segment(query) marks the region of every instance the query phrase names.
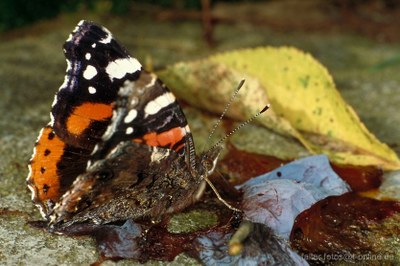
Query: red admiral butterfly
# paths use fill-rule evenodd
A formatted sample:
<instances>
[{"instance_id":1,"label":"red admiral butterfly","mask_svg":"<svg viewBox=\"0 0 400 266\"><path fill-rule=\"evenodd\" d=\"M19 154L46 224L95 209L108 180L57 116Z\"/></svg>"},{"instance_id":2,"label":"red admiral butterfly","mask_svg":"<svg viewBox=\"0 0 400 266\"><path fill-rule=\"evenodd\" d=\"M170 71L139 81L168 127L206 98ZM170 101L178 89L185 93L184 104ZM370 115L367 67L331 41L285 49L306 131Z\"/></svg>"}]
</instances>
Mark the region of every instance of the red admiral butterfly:
<instances>
[{"instance_id":1,"label":"red admiral butterfly","mask_svg":"<svg viewBox=\"0 0 400 266\"><path fill-rule=\"evenodd\" d=\"M81 21L64 44L64 51L68 64L65 80L55 97L51 112L51 122L41 131L29 165L30 172L27 181L34 203L39 207L44 218L48 220L52 226L66 226L78 222L89 221L99 224L132 218L157 220L168 214L181 210L197 200L205 179L213 172L220 150L218 146L198 156L195 153L193 141L186 119L174 96L155 74L144 71L141 65L112 35L107 29L92 22Z\"/></svg>"}]
</instances>

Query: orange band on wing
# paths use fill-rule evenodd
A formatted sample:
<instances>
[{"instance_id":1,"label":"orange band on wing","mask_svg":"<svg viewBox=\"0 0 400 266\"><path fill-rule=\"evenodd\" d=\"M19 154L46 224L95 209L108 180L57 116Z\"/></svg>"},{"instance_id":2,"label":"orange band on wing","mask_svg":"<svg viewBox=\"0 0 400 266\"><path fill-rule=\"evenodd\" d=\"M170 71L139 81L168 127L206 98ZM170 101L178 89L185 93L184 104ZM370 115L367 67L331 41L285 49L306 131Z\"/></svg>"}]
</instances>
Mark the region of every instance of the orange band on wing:
<instances>
[{"instance_id":1,"label":"orange band on wing","mask_svg":"<svg viewBox=\"0 0 400 266\"><path fill-rule=\"evenodd\" d=\"M133 141L140 143L144 142L146 144L150 146L157 146L164 147L168 146L172 149L175 144L179 142L184 138L185 134L184 130L178 126L167 131L160 133L151 132L146 134L140 139L134 139ZM180 145L176 150L178 150L184 146Z\"/></svg>"},{"instance_id":2,"label":"orange band on wing","mask_svg":"<svg viewBox=\"0 0 400 266\"><path fill-rule=\"evenodd\" d=\"M57 163L61 158L64 152L65 143L60 140L54 133L50 127L45 127L43 130L41 135L35 148L35 152L30 164L31 172L27 182L34 186L37 193L34 196L34 200L37 201L43 202L47 200L57 201L60 197L60 178L57 172Z\"/></svg>"},{"instance_id":3,"label":"orange band on wing","mask_svg":"<svg viewBox=\"0 0 400 266\"><path fill-rule=\"evenodd\" d=\"M105 120L111 118L112 114L112 109L113 109L112 105L108 104L94 103L85 103L76 107L68 118L66 125L69 132L76 135L80 135L83 131L89 127L91 121L98 121Z\"/></svg>"}]
</instances>

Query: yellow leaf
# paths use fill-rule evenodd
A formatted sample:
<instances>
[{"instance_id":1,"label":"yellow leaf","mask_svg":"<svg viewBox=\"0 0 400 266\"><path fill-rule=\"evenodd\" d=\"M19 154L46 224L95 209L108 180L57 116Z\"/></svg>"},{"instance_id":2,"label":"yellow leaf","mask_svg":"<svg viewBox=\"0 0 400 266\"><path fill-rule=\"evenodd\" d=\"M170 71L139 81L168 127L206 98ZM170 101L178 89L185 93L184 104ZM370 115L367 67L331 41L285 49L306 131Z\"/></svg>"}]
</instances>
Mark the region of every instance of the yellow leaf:
<instances>
[{"instance_id":1,"label":"yellow leaf","mask_svg":"<svg viewBox=\"0 0 400 266\"><path fill-rule=\"evenodd\" d=\"M177 64L170 67L160 73L161 78L181 97L193 105L218 113L222 111L232 92L242 78L246 79L245 87L243 88L228 115L236 119L246 119L259 110L269 102L272 108L258 119L259 123L282 134L290 135L298 139L310 152L318 154L323 153L328 154L331 160L339 164L366 165L376 165L381 166L385 169L400 169L400 161L396 154L386 144L382 143L372 134L367 130L351 107L347 105L336 88L332 78L324 67L310 55L296 49L288 47L277 48L269 47L262 47L254 49L247 49L215 55L206 60Z\"/></svg>"}]
</instances>

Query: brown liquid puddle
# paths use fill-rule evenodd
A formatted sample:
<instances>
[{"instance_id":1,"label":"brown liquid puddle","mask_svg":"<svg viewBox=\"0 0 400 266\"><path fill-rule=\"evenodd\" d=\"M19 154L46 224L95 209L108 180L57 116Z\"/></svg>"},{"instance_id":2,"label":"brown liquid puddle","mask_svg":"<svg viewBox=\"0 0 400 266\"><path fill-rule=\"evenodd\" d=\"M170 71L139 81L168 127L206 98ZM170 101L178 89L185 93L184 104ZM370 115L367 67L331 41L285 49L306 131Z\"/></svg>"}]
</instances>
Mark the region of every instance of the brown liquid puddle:
<instances>
[{"instance_id":1,"label":"brown liquid puddle","mask_svg":"<svg viewBox=\"0 0 400 266\"><path fill-rule=\"evenodd\" d=\"M267 173L289 162L285 161L279 159L275 157L256 154L236 149L233 145L228 145L228 153L219 163L220 170L228 175L232 184L235 185L242 184L251 178Z\"/></svg>"},{"instance_id":2,"label":"brown liquid puddle","mask_svg":"<svg viewBox=\"0 0 400 266\"><path fill-rule=\"evenodd\" d=\"M357 166L347 165L343 166L337 165L331 165L333 170L345 181L348 183L353 191L358 192L372 190L379 188L382 182L383 172L381 168L373 166Z\"/></svg>"},{"instance_id":3,"label":"brown liquid puddle","mask_svg":"<svg viewBox=\"0 0 400 266\"><path fill-rule=\"evenodd\" d=\"M400 212L400 202L394 201L381 201L374 199L363 197L353 191L339 196L330 196L316 203L312 207L298 215L293 226L290 238L293 247L297 250L303 253L322 254L364 254L374 252L374 244L368 237L372 235L383 221L395 214Z\"/></svg>"}]
</instances>

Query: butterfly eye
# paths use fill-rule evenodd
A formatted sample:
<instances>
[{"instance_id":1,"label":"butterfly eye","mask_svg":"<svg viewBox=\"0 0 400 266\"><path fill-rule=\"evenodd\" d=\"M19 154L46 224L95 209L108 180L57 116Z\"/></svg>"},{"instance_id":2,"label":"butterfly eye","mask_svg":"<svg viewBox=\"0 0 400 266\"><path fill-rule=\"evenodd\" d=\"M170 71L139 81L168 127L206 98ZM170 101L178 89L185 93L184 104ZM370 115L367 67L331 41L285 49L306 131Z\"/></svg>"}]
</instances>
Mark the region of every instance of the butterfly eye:
<instances>
[{"instance_id":1,"label":"butterfly eye","mask_svg":"<svg viewBox=\"0 0 400 266\"><path fill-rule=\"evenodd\" d=\"M109 169L103 169L105 170L98 171L95 175L96 179L103 181L106 181L112 178L114 175L113 171Z\"/></svg>"},{"instance_id":2,"label":"butterfly eye","mask_svg":"<svg viewBox=\"0 0 400 266\"><path fill-rule=\"evenodd\" d=\"M208 169L212 167L212 160L208 158L207 157L207 161L206 159L204 163L206 167Z\"/></svg>"}]
</instances>

